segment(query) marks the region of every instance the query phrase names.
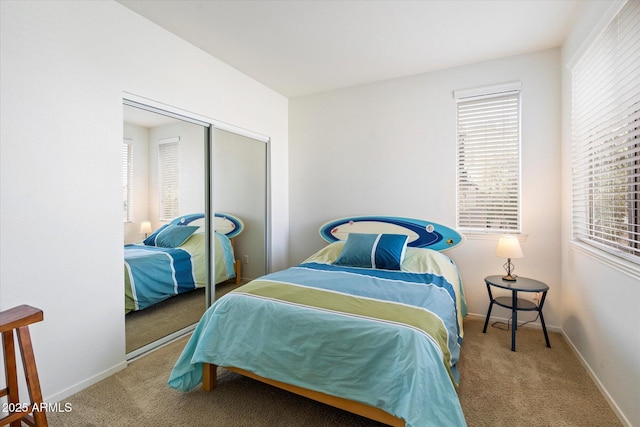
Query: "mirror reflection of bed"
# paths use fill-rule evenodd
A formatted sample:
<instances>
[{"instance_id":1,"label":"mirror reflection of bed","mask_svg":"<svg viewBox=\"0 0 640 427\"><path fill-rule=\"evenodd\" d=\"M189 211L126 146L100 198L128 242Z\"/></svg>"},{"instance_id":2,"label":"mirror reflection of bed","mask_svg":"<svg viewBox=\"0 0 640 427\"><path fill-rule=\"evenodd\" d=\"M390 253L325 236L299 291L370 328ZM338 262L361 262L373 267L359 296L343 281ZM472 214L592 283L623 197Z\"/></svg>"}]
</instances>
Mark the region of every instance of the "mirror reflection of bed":
<instances>
[{"instance_id":1,"label":"mirror reflection of bed","mask_svg":"<svg viewBox=\"0 0 640 427\"><path fill-rule=\"evenodd\" d=\"M133 349L142 347L176 331L176 326L188 326L196 323L206 308L205 290L207 281L206 242L206 226L204 212L180 216L159 228L141 242L125 245L125 308L128 346ZM214 281L218 297L242 284L242 262L235 257L234 242L243 232L244 224L242 220L229 214L215 213L213 224L215 232L213 236Z\"/></svg>"},{"instance_id":2,"label":"mirror reflection of bed","mask_svg":"<svg viewBox=\"0 0 640 427\"><path fill-rule=\"evenodd\" d=\"M184 215L204 212L207 201L207 181L213 176L209 198L215 208L224 207L225 211L238 215L246 225L243 233L233 236L232 272L241 271L239 278L233 277L226 279L217 271L207 271L204 251L193 256L192 264L200 266L194 272L194 284L180 288L179 294L169 297L151 298L137 307L126 297L125 331L127 356L132 358L190 329L200 318L207 306L207 277L216 282L213 293L215 299L245 282L266 273L266 143L215 128L211 170L207 171L208 131L206 127L124 104L123 166L129 160L129 176L123 174L124 194L124 245L135 245L133 249L148 249L144 242L145 238ZM159 153L165 144L173 144L177 157L175 171L178 175L177 186L161 180L159 170L173 167L165 165L168 155ZM204 246L206 233L201 227L175 248L193 251L197 247ZM162 236L160 246L175 246L173 228ZM143 234L141 224L150 221L152 233ZM204 225L204 218L192 224L180 224L186 228ZM148 275L155 275L165 267L156 265ZM125 267L125 289L128 284L127 271ZM127 199L127 181L131 183ZM216 239L216 252L220 248Z\"/></svg>"}]
</instances>

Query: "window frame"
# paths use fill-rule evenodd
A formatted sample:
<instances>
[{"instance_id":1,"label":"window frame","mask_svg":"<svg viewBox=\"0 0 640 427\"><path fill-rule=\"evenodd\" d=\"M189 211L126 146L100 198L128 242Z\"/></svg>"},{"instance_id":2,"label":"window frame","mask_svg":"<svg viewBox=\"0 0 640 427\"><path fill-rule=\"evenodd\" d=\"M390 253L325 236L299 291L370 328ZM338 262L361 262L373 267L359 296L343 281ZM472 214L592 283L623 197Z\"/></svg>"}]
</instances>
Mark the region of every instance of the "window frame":
<instances>
[{"instance_id":1,"label":"window frame","mask_svg":"<svg viewBox=\"0 0 640 427\"><path fill-rule=\"evenodd\" d=\"M639 34L632 28L621 28L620 21L625 19L629 2L616 10L602 26L595 36L589 38L577 61L570 65L571 78L571 121L572 245L586 252L592 252L600 259L636 277L640 272L640 104L640 85L631 86L631 96L627 87L621 89L629 69L633 70L634 59L618 52L625 52L625 44L621 44L617 36L627 34ZM625 206L616 206L616 196L624 197ZM615 216L624 217L626 209L626 222L617 221ZM631 72L628 77L631 82L639 77ZM607 44L607 37L614 37L613 46ZM631 12L638 16L640 7L635 3L636 10ZM611 176L621 170L625 171L623 175ZM598 111L597 115L589 116L589 111ZM603 191L606 186L613 187L612 191ZM588 109L593 104L598 105L598 109ZM613 93L613 101L605 103L605 99L611 98ZM621 111L629 111L628 115L617 113ZM612 194L608 198L600 193ZM628 18L627 23L636 21ZM596 213L600 209L604 214ZM618 190L627 187L626 191Z\"/></svg>"},{"instance_id":2,"label":"window frame","mask_svg":"<svg viewBox=\"0 0 640 427\"><path fill-rule=\"evenodd\" d=\"M514 234L522 235L522 130L522 84L518 81L494 85L454 91L454 97L456 106L456 227L467 234L489 235ZM500 147L511 146L507 148L516 159L509 162L509 173L505 174L501 170L502 180L515 185L515 189L506 190L504 184L502 189L490 189L484 190L491 200L498 202L505 194L515 197L513 209L503 209L502 215L500 212L489 214L485 205L484 216L487 226L482 227L472 224L474 220L467 219L463 220L465 213L465 202L468 173L469 162L464 160L470 157L465 150L464 143L467 134L461 127L465 125L461 120L461 114L464 114L464 107L487 102L487 100L505 98L517 98L517 104L515 112L504 112L502 132L505 127L504 122L509 120L509 115L516 122L514 130L517 134L514 142L512 137L500 136L493 142L498 142L504 145L485 148L493 151L492 155L502 151ZM479 182L486 186L491 180L490 176L497 171L496 167L479 160L482 176ZM491 126L485 118L486 123L485 132L489 133ZM473 215L467 206L466 216L472 217ZM489 224L492 217L494 224ZM476 146L481 147L479 141Z\"/></svg>"}]
</instances>

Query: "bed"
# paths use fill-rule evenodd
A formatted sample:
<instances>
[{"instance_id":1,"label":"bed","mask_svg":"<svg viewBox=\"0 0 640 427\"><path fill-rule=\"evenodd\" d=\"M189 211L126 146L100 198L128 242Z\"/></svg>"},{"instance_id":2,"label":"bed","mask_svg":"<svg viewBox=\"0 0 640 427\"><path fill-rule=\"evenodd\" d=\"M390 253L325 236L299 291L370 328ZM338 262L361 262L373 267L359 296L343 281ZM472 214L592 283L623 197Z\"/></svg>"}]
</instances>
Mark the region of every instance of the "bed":
<instances>
[{"instance_id":1,"label":"bed","mask_svg":"<svg viewBox=\"0 0 640 427\"><path fill-rule=\"evenodd\" d=\"M326 223L320 233L330 244L297 266L261 277L229 293L214 303L203 316L170 374L168 385L178 390L187 391L202 383L205 390L215 389L217 366L222 367L328 404L392 425L421 426L464 426L465 422L456 391L459 375L457 368L463 336L462 319L467 313L461 280L453 261L440 251L418 246L431 246L444 250L463 242L463 236L447 227L415 219L391 217L354 217Z\"/></svg>"},{"instance_id":2,"label":"bed","mask_svg":"<svg viewBox=\"0 0 640 427\"><path fill-rule=\"evenodd\" d=\"M207 273L206 262L206 241L204 223L204 214L192 214L181 216L162 226L139 244L124 245L125 313L142 310L167 299L205 286ZM214 221L215 284L235 278L238 284L241 278L240 262L234 258L233 239L242 232L244 225L240 219L228 214L216 213Z\"/></svg>"}]
</instances>

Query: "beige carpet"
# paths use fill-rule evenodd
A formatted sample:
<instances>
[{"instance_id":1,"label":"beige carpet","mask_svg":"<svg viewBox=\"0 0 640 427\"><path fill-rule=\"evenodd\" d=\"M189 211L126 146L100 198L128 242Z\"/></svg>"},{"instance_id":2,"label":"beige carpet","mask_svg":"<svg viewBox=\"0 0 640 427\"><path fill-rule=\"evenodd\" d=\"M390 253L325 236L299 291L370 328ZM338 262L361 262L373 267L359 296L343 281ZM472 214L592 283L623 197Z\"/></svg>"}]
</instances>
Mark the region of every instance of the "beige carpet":
<instances>
[{"instance_id":1,"label":"beige carpet","mask_svg":"<svg viewBox=\"0 0 640 427\"><path fill-rule=\"evenodd\" d=\"M210 394L197 389L188 393L177 392L165 385L169 372L186 342L184 338L129 364L128 368L64 401L72 405L71 413L48 413L50 426L314 426L381 426L376 423L225 371L220 376L218 388ZM604 427L621 425L588 375L561 336L555 332L550 334L552 348L546 348L542 332L537 329L522 328L518 330L516 353L510 351L510 332L491 327L482 335L482 322L478 320L465 320L465 340L460 363L461 383L458 391L468 426L593 426Z\"/></svg>"},{"instance_id":2,"label":"beige carpet","mask_svg":"<svg viewBox=\"0 0 640 427\"><path fill-rule=\"evenodd\" d=\"M125 317L126 339L126 351L129 353L144 346L191 325L199 321L206 308L205 289L203 288L170 298L144 310L128 313Z\"/></svg>"},{"instance_id":3,"label":"beige carpet","mask_svg":"<svg viewBox=\"0 0 640 427\"><path fill-rule=\"evenodd\" d=\"M126 339L126 352L129 353L144 346L198 322L206 308L204 287L193 291L175 296L146 309L128 313L125 317ZM216 285L215 290L216 299L239 286L233 279Z\"/></svg>"}]
</instances>

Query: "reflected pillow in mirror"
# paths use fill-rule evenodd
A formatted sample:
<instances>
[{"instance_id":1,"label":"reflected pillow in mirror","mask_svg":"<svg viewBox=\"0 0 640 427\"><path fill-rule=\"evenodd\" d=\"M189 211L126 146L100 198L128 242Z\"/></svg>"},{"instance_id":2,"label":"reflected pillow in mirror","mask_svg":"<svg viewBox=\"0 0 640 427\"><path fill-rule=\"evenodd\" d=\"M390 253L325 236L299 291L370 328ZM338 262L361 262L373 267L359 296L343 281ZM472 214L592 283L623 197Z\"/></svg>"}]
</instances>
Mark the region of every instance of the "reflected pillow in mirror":
<instances>
[{"instance_id":1,"label":"reflected pillow in mirror","mask_svg":"<svg viewBox=\"0 0 640 427\"><path fill-rule=\"evenodd\" d=\"M354 267L394 270L400 270L405 255L408 239L408 235L392 234L378 234L350 233L339 257L334 263L336 265Z\"/></svg>"},{"instance_id":2,"label":"reflected pillow in mirror","mask_svg":"<svg viewBox=\"0 0 640 427\"><path fill-rule=\"evenodd\" d=\"M155 240L158 234L170 225L168 224L164 224L166 225L163 225L146 238L143 240L144 245L151 246L155 246Z\"/></svg>"},{"instance_id":3,"label":"reflected pillow in mirror","mask_svg":"<svg viewBox=\"0 0 640 427\"><path fill-rule=\"evenodd\" d=\"M179 246L185 242L199 227L197 226L180 226L169 224L163 226L146 239L144 240L144 244L150 246L154 246L168 248L174 248Z\"/></svg>"}]
</instances>

